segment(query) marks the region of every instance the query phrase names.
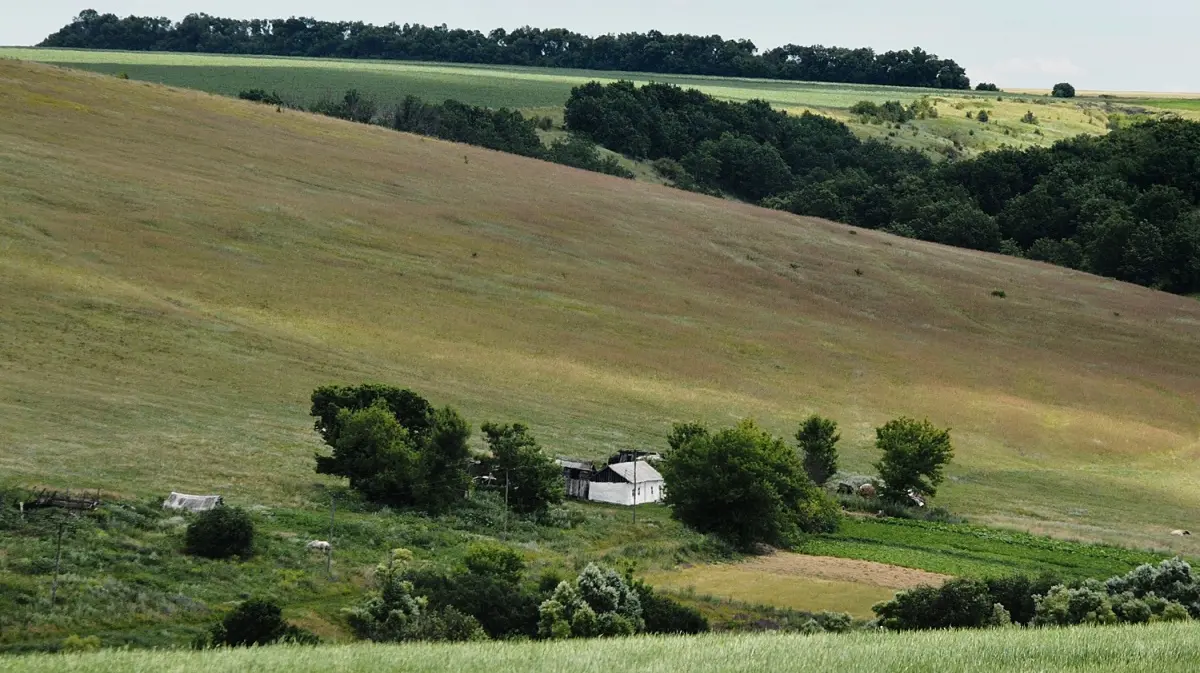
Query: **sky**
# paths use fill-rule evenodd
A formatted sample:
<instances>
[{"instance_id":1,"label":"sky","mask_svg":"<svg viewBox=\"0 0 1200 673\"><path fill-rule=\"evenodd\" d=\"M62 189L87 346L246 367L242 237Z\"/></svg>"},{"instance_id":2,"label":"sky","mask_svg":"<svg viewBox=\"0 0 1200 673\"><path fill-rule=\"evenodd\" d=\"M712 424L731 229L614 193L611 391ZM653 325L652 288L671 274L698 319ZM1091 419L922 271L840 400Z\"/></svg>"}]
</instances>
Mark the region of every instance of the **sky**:
<instances>
[{"instance_id":1,"label":"sky","mask_svg":"<svg viewBox=\"0 0 1200 673\"><path fill-rule=\"evenodd\" d=\"M176 21L193 11L236 18L282 18L304 15L324 20L358 20L370 23L417 23L486 30L530 25L543 28L559 27L590 35L656 29L666 33L719 34L728 39L749 38L762 50L789 43L868 47L881 51L919 46L964 65L973 82L992 81L1004 88L1046 88L1065 80L1082 90L1200 92L1200 0L1017 0L985 1L975 0L846 0L839 2L801 0L609 0L585 3L568 0L443 0L416 3L362 0L344 5L313 0L104 0L0 0L9 7L0 21L0 45L32 45L71 20L81 10L91 7L102 13L166 16Z\"/></svg>"}]
</instances>

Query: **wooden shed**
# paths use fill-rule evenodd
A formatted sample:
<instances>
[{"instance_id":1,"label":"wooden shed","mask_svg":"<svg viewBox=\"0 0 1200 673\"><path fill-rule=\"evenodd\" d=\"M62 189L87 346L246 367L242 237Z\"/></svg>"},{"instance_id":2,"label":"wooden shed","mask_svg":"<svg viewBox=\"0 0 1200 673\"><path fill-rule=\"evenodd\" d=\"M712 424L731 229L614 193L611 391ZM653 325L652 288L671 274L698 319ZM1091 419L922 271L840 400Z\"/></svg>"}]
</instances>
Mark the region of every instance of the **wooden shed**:
<instances>
[{"instance_id":1,"label":"wooden shed","mask_svg":"<svg viewBox=\"0 0 1200 673\"><path fill-rule=\"evenodd\" d=\"M559 458L555 461L562 467L567 496L572 498L583 499L589 499L591 481L597 470L591 462L567 458Z\"/></svg>"}]
</instances>

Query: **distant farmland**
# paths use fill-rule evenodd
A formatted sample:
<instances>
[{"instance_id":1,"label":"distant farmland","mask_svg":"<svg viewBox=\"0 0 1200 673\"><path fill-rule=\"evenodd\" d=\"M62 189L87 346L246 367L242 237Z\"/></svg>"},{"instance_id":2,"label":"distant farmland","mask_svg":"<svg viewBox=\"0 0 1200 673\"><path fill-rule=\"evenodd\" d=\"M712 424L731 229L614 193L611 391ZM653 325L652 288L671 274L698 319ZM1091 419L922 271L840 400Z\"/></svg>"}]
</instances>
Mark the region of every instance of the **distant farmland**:
<instances>
[{"instance_id":1,"label":"distant farmland","mask_svg":"<svg viewBox=\"0 0 1200 673\"><path fill-rule=\"evenodd\" d=\"M437 103L449 98L476 105L513 108L561 120L561 109L572 87L594 80L607 82L625 79L640 83L655 81L696 88L730 101L764 100L775 107L797 113L807 110L854 122L848 109L857 102L898 100L906 104L927 95L939 106L939 118L914 121L901 127L851 123L858 134L936 154L975 153L1005 145L1018 146L1043 145L1081 133L1105 133L1110 113L1130 110L1130 105L1160 109L1169 107L1183 114L1200 116L1200 108L1190 113L1185 101L1115 101L1095 98L1065 101L1027 94L1017 95L909 88L598 71L401 62L142 52L122 52L20 48L0 48L0 56L55 64L232 96L254 87L276 92L295 104L308 105L324 97L338 97L352 87L390 107L410 94ZM979 110L987 110L992 121L984 125L966 116ZM1031 110L1040 119L1037 127L1019 122Z\"/></svg>"}]
</instances>

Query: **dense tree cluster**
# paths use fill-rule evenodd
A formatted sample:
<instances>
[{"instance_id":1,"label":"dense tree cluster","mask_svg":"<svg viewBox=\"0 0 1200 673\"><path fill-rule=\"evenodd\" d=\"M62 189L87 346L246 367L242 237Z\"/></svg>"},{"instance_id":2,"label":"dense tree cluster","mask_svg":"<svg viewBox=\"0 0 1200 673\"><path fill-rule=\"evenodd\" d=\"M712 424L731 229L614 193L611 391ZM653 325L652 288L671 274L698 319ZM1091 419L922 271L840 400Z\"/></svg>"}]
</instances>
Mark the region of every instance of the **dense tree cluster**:
<instances>
[{"instance_id":1,"label":"dense tree cluster","mask_svg":"<svg viewBox=\"0 0 1200 673\"><path fill-rule=\"evenodd\" d=\"M1200 162L1200 123L1177 119L1142 122L1103 136L1079 136L1045 148L995 150L969 160L937 164L919 153L872 140L861 141L841 122L814 114L789 115L761 101L736 103L718 100L701 92L658 83L637 87L628 81L604 85L594 82L574 89L564 112L568 128L608 148L635 158L655 160L656 168L680 187L713 193L724 193L768 206L945 244L1028 257L1177 293L1200 292ZM876 116L910 116L912 110L888 105L858 108Z\"/></svg>"},{"instance_id":2,"label":"dense tree cluster","mask_svg":"<svg viewBox=\"0 0 1200 673\"><path fill-rule=\"evenodd\" d=\"M612 569L591 562L578 576L568 580L548 572L535 581L529 578L526 561L518 550L495 543L483 542L470 546L460 567L449 571L413 562L411 551L394 549L387 561L375 569L376 589L345 614L356 636L378 642L433 641L459 641L491 639L566 638L629 635L640 633L699 633L709 630L708 622L697 610L680 604L627 574L623 577Z\"/></svg>"},{"instance_id":3,"label":"dense tree cluster","mask_svg":"<svg viewBox=\"0 0 1200 673\"><path fill-rule=\"evenodd\" d=\"M416 593L414 585L404 577L404 572L412 556L408 550L398 549L392 552L387 562L377 566L375 573L376 589L368 594L362 602L346 611L346 620L356 637L377 642L435 641L461 642L487 639L487 635L477 619L452 607L431 608L427 598Z\"/></svg>"},{"instance_id":4,"label":"dense tree cluster","mask_svg":"<svg viewBox=\"0 0 1200 673\"><path fill-rule=\"evenodd\" d=\"M570 134L554 140L549 146L543 144L537 132L539 126L545 128L548 118L526 118L520 111L472 106L453 100L447 100L441 104L426 103L416 96L408 96L392 110L383 110L375 100L351 88L339 99L325 97L310 106L308 111L360 123L385 125L395 130L429 136L544 160L586 170L632 179L635 175L620 163L615 155L601 153L594 142L584 137ZM239 98L271 105L295 107L278 94L258 89L240 91Z\"/></svg>"},{"instance_id":5,"label":"dense tree cluster","mask_svg":"<svg viewBox=\"0 0 1200 673\"><path fill-rule=\"evenodd\" d=\"M385 59L572 68L885 85L967 89L971 85L964 69L952 60L942 59L919 48L877 54L873 49L787 45L761 53L749 40L726 40L719 36L666 35L657 31L592 37L565 30L524 27L509 31L500 28L489 32L413 24L376 26L359 22L329 22L306 18L239 20L192 13L177 23L162 17L125 17L86 10L39 45L49 47L250 54L289 56Z\"/></svg>"},{"instance_id":6,"label":"dense tree cluster","mask_svg":"<svg viewBox=\"0 0 1200 673\"><path fill-rule=\"evenodd\" d=\"M326 386L313 391L311 413L316 418L315 427L333 455L316 455L316 472L347 478L351 487L373 502L418 508L430 512L444 511L463 501L473 484L469 470L472 457L468 444L471 431L466 421L451 407L436 409L416 393L386 385L368 384L356 386ZM564 488L559 467L542 451L525 426L485 423L482 427L492 455L481 458L482 465L493 472L510 474L514 484L509 503L520 514L540 514L551 504L562 502Z\"/></svg>"},{"instance_id":7,"label":"dense tree cluster","mask_svg":"<svg viewBox=\"0 0 1200 673\"><path fill-rule=\"evenodd\" d=\"M518 550L495 543L480 542L473 545L468 550L461 567L449 570L419 567L406 569L403 579L412 584L414 593L426 597L429 608L435 610L454 609L477 620L489 637L496 639L531 638L537 635L539 604L545 597L536 585L525 579L526 564Z\"/></svg>"},{"instance_id":8,"label":"dense tree cluster","mask_svg":"<svg viewBox=\"0 0 1200 673\"><path fill-rule=\"evenodd\" d=\"M742 549L750 549L761 543L777 546L793 546L804 533L833 532L838 526L840 510L835 502L809 478L797 451L747 419L734 427L711 432L695 426L677 426L670 438L672 447L659 467L668 487L665 500L675 517L697 531L713 534Z\"/></svg>"},{"instance_id":9,"label":"dense tree cluster","mask_svg":"<svg viewBox=\"0 0 1200 673\"><path fill-rule=\"evenodd\" d=\"M881 627L891 630L909 630L995 627L1011 623L1029 626L1066 626L1080 624L1142 623L1200 618L1200 584L1187 561L1175 557L1155 565L1147 564L1103 582L1092 579L1066 583L1050 575L1033 578L1018 575L982 580L956 577L939 587L920 587L898 593L893 599L873 606Z\"/></svg>"}]
</instances>

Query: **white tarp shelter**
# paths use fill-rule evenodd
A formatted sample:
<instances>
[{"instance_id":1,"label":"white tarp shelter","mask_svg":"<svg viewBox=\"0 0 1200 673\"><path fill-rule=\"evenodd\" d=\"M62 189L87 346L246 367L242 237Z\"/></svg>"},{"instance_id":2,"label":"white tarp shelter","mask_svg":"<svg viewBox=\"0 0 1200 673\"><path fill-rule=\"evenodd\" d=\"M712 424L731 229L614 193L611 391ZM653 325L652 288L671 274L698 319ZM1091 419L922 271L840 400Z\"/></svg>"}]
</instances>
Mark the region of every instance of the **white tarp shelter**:
<instances>
[{"instance_id":1,"label":"white tarp shelter","mask_svg":"<svg viewBox=\"0 0 1200 673\"><path fill-rule=\"evenodd\" d=\"M185 510L199 512L211 510L222 505L223 501L222 497L218 495L191 495L172 492L163 504L163 509Z\"/></svg>"}]
</instances>

